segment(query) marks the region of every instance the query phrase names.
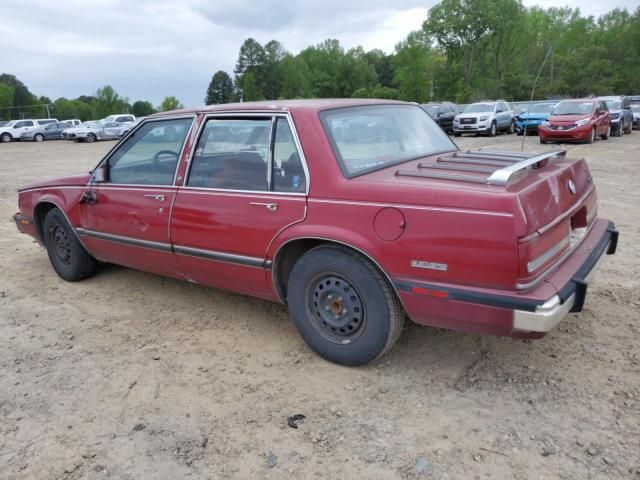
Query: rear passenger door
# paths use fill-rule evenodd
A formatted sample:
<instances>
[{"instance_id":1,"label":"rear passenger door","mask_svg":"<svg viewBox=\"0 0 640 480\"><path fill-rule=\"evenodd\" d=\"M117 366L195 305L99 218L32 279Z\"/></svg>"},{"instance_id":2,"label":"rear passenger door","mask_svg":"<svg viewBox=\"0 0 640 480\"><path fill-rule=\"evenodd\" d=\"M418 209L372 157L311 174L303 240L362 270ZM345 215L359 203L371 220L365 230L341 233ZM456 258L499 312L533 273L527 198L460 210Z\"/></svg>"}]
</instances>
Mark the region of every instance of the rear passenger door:
<instances>
[{"instance_id":1,"label":"rear passenger door","mask_svg":"<svg viewBox=\"0 0 640 480\"><path fill-rule=\"evenodd\" d=\"M230 290L266 297L270 296L269 282L270 265L266 260L266 253L273 238L285 228L304 219L306 212L307 172L297 138L287 115L254 114L238 116L210 115L205 121L191 159L185 185L179 189L174 203L171 224L171 239L177 259L186 277L196 282Z\"/></svg>"}]
</instances>

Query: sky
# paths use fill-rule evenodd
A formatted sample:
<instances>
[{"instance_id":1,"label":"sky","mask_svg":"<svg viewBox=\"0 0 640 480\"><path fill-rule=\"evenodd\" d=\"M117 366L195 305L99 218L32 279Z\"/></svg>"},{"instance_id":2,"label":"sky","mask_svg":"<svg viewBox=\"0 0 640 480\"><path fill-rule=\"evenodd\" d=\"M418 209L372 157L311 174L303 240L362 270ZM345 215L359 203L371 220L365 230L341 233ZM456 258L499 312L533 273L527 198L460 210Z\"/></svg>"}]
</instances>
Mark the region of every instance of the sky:
<instances>
[{"instance_id":1,"label":"sky","mask_svg":"<svg viewBox=\"0 0 640 480\"><path fill-rule=\"evenodd\" d=\"M216 71L225 70L232 76L240 45L246 38L253 37L263 44L272 39L280 41L289 52L296 53L327 38L337 38L346 49L360 45L367 50L378 48L388 53L411 31L419 28L436 0L331 0L295 2L291 0L66 0L59 2L48 0L22 0L12 8L3 8L0 17L0 73L13 73L35 94L55 99L62 96L69 98L92 94L107 83L130 101L148 100L157 106L167 95L175 95L186 106L203 105L207 85ZM584 15L597 16L617 7L635 10L640 4L640 0L523 0L525 5L579 7Z\"/></svg>"}]
</instances>

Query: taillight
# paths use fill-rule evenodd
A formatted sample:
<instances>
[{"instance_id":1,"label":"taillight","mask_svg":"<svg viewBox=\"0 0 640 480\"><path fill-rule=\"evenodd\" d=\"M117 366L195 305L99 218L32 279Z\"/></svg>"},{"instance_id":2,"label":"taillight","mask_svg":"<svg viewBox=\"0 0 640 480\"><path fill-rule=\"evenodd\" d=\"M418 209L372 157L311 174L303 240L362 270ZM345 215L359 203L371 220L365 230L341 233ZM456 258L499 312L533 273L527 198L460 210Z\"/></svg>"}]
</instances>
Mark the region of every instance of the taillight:
<instances>
[{"instance_id":1,"label":"taillight","mask_svg":"<svg viewBox=\"0 0 640 480\"><path fill-rule=\"evenodd\" d=\"M542 272L569 249L571 240L571 221L568 219L543 234L537 233L522 240L519 246L519 283L524 284L531 281Z\"/></svg>"}]
</instances>

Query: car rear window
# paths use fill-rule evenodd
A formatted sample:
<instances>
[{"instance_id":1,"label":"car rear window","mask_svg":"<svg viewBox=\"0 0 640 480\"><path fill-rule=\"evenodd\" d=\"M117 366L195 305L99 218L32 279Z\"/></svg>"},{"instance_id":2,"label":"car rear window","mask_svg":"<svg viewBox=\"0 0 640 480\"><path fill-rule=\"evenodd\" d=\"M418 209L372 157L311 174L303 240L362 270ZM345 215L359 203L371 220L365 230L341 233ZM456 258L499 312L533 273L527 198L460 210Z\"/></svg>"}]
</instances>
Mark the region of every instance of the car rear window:
<instances>
[{"instance_id":1,"label":"car rear window","mask_svg":"<svg viewBox=\"0 0 640 480\"><path fill-rule=\"evenodd\" d=\"M443 152L457 150L456 146L433 120L419 106L409 105L372 105L328 110L320 113L320 118L335 155L345 176L349 178L411 160Z\"/></svg>"}]
</instances>

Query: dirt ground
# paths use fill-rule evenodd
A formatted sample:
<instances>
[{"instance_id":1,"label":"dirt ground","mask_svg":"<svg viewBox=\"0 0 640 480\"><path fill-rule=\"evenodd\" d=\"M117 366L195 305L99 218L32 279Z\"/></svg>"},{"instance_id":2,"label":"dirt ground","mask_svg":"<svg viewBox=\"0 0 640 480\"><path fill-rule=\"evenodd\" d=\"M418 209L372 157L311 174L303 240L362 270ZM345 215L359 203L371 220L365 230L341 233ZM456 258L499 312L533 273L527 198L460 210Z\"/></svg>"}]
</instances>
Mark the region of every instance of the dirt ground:
<instances>
[{"instance_id":1,"label":"dirt ground","mask_svg":"<svg viewBox=\"0 0 640 480\"><path fill-rule=\"evenodd\" d=\"M557 479L640 479L640 188L640 132L580 146L564 146L575 156L586 156L599 189L599 215L615 220L621 232L618 254L607 259L590 287L585 312L571 315L543 340L530 342L465 334L407 324L396 347L378 363L364 368L345 368L323 361L306 347L297 334L283 306L114 266L105 267L93 279L74 284L64 282L53 273L44 250L16 229L10 217L17 209L15 188L37 178L89 170L114 143L0 144L0 479L311 479ZM493 138L461 138L460 148L489 147L518 150L520 137L503 135ZM307 416L297 430L287 426L287 418L297 413ZM527 150L541 150L536 137L527 137Z\"/></svg>"}]
</instances>

